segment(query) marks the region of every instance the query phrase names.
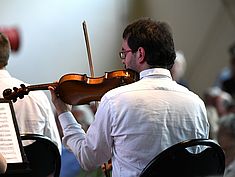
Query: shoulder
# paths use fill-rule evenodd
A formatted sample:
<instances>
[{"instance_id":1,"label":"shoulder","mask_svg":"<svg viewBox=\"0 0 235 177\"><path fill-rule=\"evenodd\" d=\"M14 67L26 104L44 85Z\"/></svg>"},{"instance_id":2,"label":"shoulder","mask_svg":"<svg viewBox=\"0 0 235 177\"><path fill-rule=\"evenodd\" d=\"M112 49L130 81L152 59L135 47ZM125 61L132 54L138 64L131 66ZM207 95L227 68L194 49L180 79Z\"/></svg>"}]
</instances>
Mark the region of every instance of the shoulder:
<instances>
[{"instance_id":1,"label":"shoulder","mask_svg":"<svg viewBox=\"0 0 235 177\"><path fill-rule=\"evenodd\" d=\"M105 93L103 97L111 99L109 98L116 98L114 97L120 96L124 94L130 93L136 90L137 90L136 84L137 86L138 82L134 82L136 83L133 83L126 85L118 87L108 91L109 92Z\"/></svg>"},{"instance_id":2,"label":"shoulder","mask_svg":"<svg viewBox=\"0 0 235 177\"><path fill-rule=\"evenodd\" d=\"M45 95L44 91L31 91L30 93L29 91L28 97L32 99L32 100L40 105L48 105L50 103L48 98L46 94Z\"/></svg>"}]
</instances>

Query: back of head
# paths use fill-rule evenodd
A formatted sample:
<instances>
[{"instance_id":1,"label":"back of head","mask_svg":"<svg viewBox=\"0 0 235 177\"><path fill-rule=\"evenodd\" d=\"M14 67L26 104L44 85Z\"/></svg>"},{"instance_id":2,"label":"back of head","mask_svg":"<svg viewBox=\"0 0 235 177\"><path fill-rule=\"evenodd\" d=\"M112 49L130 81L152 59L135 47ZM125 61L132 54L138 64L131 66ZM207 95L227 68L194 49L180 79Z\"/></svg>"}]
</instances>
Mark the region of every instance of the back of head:
<instances>
[{"instance_id":1,"label":"back of head","mask_svg":"<svg viewBox=\"0 0 235 177\"><path fill-rule=\"evenodd\" d=\"M5 67L8 63L8 61L11 49L10 48L10 44L8 38L2 33L0 33L0 68L1 68Z\"/></svg>"},{"instance_id":2,"label":"back of head","mask_svg":"<svg viewBox=\"0 0 235 177\"><path fill-rule=\"evenodd\" d=\"M143 47L145 51L146 58L147 64L151 67L159 67L169 69L173 66L176 55L175 53L174 46L173 38L171 32L171 30L168 24L163 22L156 21L150 18L140 18L127 26L123 33L123 39L126 39L130 48L133 52L137 51L139 47Z\"/></svg>"}]
</instances>

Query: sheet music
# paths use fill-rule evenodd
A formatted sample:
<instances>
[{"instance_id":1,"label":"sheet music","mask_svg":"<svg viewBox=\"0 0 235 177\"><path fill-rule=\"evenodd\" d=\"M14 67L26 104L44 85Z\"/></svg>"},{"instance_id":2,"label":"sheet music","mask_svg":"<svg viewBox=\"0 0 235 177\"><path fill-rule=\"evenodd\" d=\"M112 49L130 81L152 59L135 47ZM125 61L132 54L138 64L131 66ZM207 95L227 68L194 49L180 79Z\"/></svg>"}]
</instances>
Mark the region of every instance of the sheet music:
<instances>
[{"instance_id":1,"label":"sheet music","mask_svg":"<svg viewBox=\"0 0 235 177\"><path fill-rule=\"evenodd\" d=\"M17 137L14 124L13 122L12 115L9 103L0 103L0 151L5 158L8 164L9 163L21 163L23 162L21 154L20 148Z\"/></svg>"}]
</instances>

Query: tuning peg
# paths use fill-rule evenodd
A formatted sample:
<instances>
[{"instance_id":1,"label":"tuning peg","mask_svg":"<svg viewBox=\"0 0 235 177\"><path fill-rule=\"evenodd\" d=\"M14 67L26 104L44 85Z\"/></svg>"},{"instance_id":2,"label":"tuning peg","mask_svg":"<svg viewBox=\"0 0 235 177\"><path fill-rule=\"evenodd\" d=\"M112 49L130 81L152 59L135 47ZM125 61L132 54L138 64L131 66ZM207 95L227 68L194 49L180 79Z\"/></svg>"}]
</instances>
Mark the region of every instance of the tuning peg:
<instances>
[{"instance_id":1,"label":"tuning peg","mask_svg":"<svg viewBox=\"0 0 235 177\"><path fill-rule=\"evenodd\" d=\"M13 87L13 89L16 93L18 90L18 88L17 87Z\"/></svg>"},{"instance_id":2,"label":"tuning peg","mask_svg":"<svg viewBox=\"0 0 235 177\"><path fill-rule=\"evenodd\" d=\"M24 96L25 95L21 94L19 96L20 99L24 98Z\"/></svg>"},{"instance_id":3,"label":"tuning peg","mask_svg":"<svg viewBox=\"0 0 235 177\"><path fill-rule=\"evenodd\" d=\"M24 84L20 84L21 88L25 88L26 86Z\"/></svg>"},{"instance_id":4,"label":"tuning peg","mask_svg":"<svg viewBox=\"0 0 235 177\"><path fill-rule=\"evenodd\" d=\"M5 89L3 92L3 94L4 98L12 94L12 90L8 88L9 89Z\"/></svg>"}]
</instances>

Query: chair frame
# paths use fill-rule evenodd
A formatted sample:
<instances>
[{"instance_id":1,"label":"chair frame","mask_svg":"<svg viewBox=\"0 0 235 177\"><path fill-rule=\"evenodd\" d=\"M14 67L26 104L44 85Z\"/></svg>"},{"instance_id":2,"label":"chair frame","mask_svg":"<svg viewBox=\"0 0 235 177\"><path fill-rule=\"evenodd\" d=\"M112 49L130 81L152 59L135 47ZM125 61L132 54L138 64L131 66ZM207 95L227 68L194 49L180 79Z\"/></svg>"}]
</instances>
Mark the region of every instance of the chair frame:
<instances>
[{"instance_id":1,"label":"chair frame","mask_svg":"<svg viewBox=\"0 0 235 177\"><path fill-rule=\"evenodd\" d=\"M21 134L20 136L22 141L25 140L33 140L44 143L50 145L50 147L54 149L55 150L54 152L56 153L56 157L57 157L59 158L55 160L56 164L54 173L54 177L59 177L60 173L61 165L61 157L58 147L47 137L43 135L35 134ZM30 164L30 161L29 162Z\"/></svg>"},{"instance_id":2,"label":"chair frame","mask_svg":"<svg viewBox=\"0 0 235 177\"><path fill-rule=\"evenodd\" d=\"M195 176L223 176L225 167L225 158L224 153L220 145L213 140L209 139L193 139L189 140L183 141L172 146L163 151L150 161L143 170L139 177L151 177L155 176L160 177L164 176L165 177L172 176L172 174L177 177L177 172L180 173L179 171L180 169L182 173L180 176L188 177ZM193 169L184 169L184 167L180 166L179 162L182 161L187 165L189 164L194 165L193 159L197 160L196 165L201 162L202 162L199 166L203 166L204 165L208 167L210 172L206 172L198 171L197 167L200 168L202 167L194 166L195 170L192 172L196 174L191 174ZM210 162L206 162L206 164L203 164L203 160L204 155L208 155L209 154L213 154L218 161L218 164L215 164L219 167L217 169L213 169L209 167L212 164L207 164ZM186 148L189 148L198 145L208 147L201 152L194 154L189 152ZM187 159L182 159L183 155L187 157L189 161L184 161ZM165 160L171 160L167 162ZM178 162L175 164L173 163ZM183 173L182 169L184 170Z\"/></svg>"}]
</instances>

